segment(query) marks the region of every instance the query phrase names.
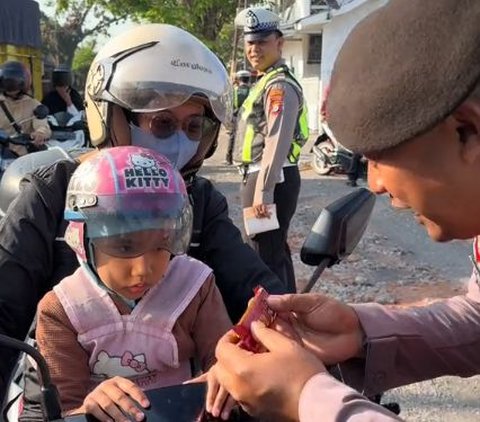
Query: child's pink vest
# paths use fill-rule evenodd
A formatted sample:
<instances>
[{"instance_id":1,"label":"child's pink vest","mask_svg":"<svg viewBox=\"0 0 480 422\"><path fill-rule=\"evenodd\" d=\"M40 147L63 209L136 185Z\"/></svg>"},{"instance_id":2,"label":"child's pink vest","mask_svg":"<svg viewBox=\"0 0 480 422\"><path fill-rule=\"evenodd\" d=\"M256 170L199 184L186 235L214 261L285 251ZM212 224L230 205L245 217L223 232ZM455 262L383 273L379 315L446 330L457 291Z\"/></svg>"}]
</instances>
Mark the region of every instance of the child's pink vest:
<instances>
[{"instance_id":1,"label":"child's pink vest","mask_svg":"<svg viewBox=\"0 0 480 422\"><path fill-rule=\"evenodd\" d=\"M98 286L85 269L81 267L71 276L64 279L54 290L78 335L77 340L88 353L93 387L109 377L120 376L128 378L145 390L181 383L191 377L190 363L188 360L180 362L177 342L172 333L174 324L190 303L212 271L209 267L194 259L184 256L178 256L171 261L164 279L149 291L145 295L129 315L121 315L107 291Z\"/></svg>"}]
</instances>

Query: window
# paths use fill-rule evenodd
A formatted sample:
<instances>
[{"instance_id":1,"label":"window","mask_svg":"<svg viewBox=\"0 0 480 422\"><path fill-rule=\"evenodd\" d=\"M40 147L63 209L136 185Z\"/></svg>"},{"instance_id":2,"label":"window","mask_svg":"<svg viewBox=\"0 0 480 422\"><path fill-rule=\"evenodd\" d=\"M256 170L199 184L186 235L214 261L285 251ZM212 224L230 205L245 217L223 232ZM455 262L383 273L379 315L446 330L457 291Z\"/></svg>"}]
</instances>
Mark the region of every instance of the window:
<instances>
[{"instance_id":1,"label":"window","mask_svg":"<svg viewBox=\"0 0 480 422\"><path fill-rule=\"evenodd\" d=\"M322 49L322 35L320 34L318 35L310 35L309 38L308 56L307 61L308 64L312 64L321 63Z\"/></svg>"}]
</instances>

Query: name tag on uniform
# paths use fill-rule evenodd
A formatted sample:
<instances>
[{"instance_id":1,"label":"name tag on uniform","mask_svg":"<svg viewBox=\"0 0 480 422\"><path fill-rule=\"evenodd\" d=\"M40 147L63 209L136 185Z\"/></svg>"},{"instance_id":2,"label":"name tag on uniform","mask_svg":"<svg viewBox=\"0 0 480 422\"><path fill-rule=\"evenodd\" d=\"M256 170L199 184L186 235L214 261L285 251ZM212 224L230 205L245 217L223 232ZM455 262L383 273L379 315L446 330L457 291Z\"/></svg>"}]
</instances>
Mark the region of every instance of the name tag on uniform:
<instances>
[{"instance_id":1,"label":"name tag on uniform","mask_svg":"<svg viewBox=\"0 0 480 422\"><path fill-rule=\"evenodd\" d=\"M270 213L270 218L257 218L254 213L253 207L245 208L243 211L244 223L245 231L248 236L252 236L257 234L274 230L278 229L280 227L278 222L276 208L276 204L270 204L267 206Z\"/></svg>"}]
</instances>

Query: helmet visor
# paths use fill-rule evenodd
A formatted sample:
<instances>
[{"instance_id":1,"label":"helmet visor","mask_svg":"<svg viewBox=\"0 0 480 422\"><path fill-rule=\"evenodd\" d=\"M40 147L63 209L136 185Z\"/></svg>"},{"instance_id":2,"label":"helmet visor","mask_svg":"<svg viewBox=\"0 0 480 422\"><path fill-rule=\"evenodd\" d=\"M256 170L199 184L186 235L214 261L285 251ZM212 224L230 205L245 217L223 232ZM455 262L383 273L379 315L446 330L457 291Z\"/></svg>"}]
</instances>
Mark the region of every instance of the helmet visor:
<instances>
[{"instance_id":1,"label":"helmet visor","mask_svg":"<svg viewBox=\"0 0 480 422\"><path fill-rule=\"evenodd\" d=\"M115 99L118 104L131 111L136 113L155 112L177 107L185 103L194 96L201 96L207 99L216 117L222 122L228 120L228 104L225 99L211 92L201 91L198 88L170 83L152 82L138 83L129 85L123 84L118 85L112 84L108 90Z\"/></svg>"},{"instance_id":2,"label":"helmet visor","mask_svg":"<svg viewBox=\"0 0 480 422\"><path fill-rule=\"evenodd\" d=\"M96 76L92 76L92 86L89 92L93 99L113 102L130 111L139 113L160 111L182 105L194 95L201 96L208 100L212 110L217 118L224 123L229 121L232 107L232 96L230 82L223 66L219 60L212 61L202 57L197 60L186 61L169 57L164 57L164 62L159 58L165 55L164 47L162 43L145 44L143 49L138 48L134 53L127 53L114 57L107 57L96 62ZM98 79L98 86L94 83Z\"/></svg>"},{"instance_id":3,"label":"helmet visor","mask_svg":"<svg viewBox=\"0 0 480 422\"><path fill-rule=\"evenodd\" d=\"M120 258L134 258L142 255L148 252L160 249L169 251L174 254L184 253L187 250L179 244L178 240L174 239L178 234L175 230L163 229L157 230L148 230L123 234L107 237L92 239L95 250L99 250L107 255Z\"/></svg>"},{"instance_id":4,"label":"helmet visor","mask_svg":"<svg viewBox=\"0 0 480 422\"><path fill-rule=\"evenodd\" d=\"M71 221L84 221L86 228L86 236L91 240L93 244L108 255L120 257L135 257L154 249L162 248L176 255L185 253L189 245L192 227L192 209L185 194L172 194L163 195L154 194L132 195L115 195L98 197L98 203L94 206L77 210L66 210L65 217Z\"/></svg>"}]
</instances>

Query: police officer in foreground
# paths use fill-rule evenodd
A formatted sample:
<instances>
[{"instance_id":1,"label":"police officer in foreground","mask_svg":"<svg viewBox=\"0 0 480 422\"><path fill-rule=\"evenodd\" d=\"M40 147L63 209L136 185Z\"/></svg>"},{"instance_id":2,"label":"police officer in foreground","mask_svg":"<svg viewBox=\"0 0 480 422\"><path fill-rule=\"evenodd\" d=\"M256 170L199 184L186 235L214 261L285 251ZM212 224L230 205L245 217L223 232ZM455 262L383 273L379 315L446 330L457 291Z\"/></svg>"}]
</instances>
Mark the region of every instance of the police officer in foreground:
<instances>
[{"instance_id":1,"label":"police officer in foreground","mask_svg":"<svg viewBox=\"0 0 480 422\"><path fill-rule=\"evenodd\" d=\"M248 8L239 13L234 21L238 25L243 25L246 55L251 65L261 76L250 92L239 113L234 161L239 164L244 175L242 190L242 207L260 220L271 216L272 210L270 205L275 203L279 228L256 234L250 238L251 243L271 270L284 282L290 292L296 291L293 265L287 239L289 224L295 212L301 183L298 165L301 148L308 137L307 112L301 86L282 59L283 36L279 28L279 17L272 12L262 8Z\"/></svg>"},{"instance_id":2,"label":"police officer in foreground","mask_svg":"<svg viewBox=\"0 0 480 422\"><path fill-rule=\"evenodd\" d=\"M254 334L270 352L252 355L235 346L231 332L217 346L217 376L233 397L252 414L269 416L269 420L368 422L393 422L401 419L362 396L407 384L446 375L466 377L480 374L480 22L480 2L468 0L390 0L387 5L375 11L353 29L342 48L335 63L327 106L328 123L337 140L353 151L364 153L369 160L369 186L376 194L390 194L394 203L410 207L431 238L436 241L476 238L472 255L474 269L466 294L437 301L430 305L399 309L372 303L348 305L319 294L277 296L269 298L269 305L285 316L291 311L290 327L283 326L283 334L292 328L300 338L298 343L276 331L259 324L253 326ZM361 366L361 375L355 384L358 392L330 377L324 366L344 362L356 357ZM353 373L343 364L342 375L348 379Z\"/></svg>"},{"instance_id":3,"label":"police officer in foreground","mask_svg":"<svg viewBox=\"0 0 480 422\"><path fill-rule=\"evenodd\" d=\"M228 131L229 140L225 162L224 163L228 165L233 165L233 152L235 143L236 127L236 121L239 111L242 106L244 101L248 97L250 89L250 81L251 75L248 70L241 70L236 73L235 79L235 83L233 89L233 121L232 128Z\"/></svg>"}]
</instances>

